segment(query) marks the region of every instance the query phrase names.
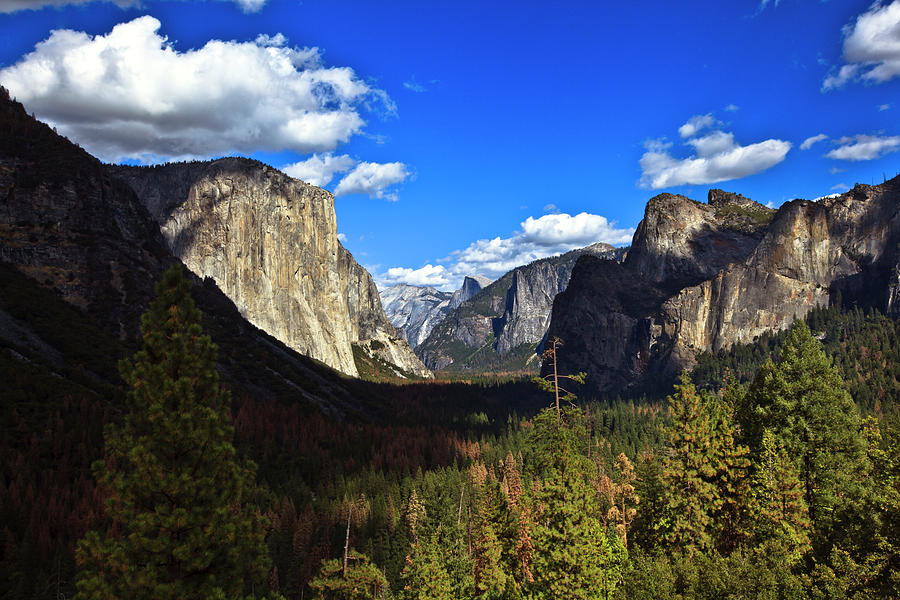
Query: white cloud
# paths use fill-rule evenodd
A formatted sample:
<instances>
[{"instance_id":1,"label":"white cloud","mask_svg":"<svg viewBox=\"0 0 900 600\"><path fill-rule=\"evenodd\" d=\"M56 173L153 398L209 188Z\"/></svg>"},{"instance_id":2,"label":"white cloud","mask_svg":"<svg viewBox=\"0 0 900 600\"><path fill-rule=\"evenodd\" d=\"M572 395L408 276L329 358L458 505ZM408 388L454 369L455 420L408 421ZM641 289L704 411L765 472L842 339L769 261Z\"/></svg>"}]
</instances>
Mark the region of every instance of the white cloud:
<instances>
[{"instance_id":1,"label":"white cloud","mask_svg":"<svg viewBox=\"0 0 900 600\"><path fill-rule=\"evenodd\" d=\"M38 10L48 7L55 7L57 8L68 5L80 5L102 0L0 0L0 13L12 13L27 10ZM258 12L265 4L267 0L230 0L239 6L246 13ZM115 4L121 8L140 6L141 0L105 0L107 2Z\"/></svg>"},{"instance_id":2,"label":"white cloud","mask_svg":"<svg viewBox=\"0 0 900 600\"><path fill-rule=\"evenodd\" d=\"M884 111L888 110L892 107L892 103L886 103L878 106L878 110L880 111Z\"/></svg>"},{"instance_id":3,"label":"white cloud","mask_svg":"<svg viewBox=\"0 0 900 600\"><path fill-rule=\"evenodd\" d=\"M717 125L716 119L710 114L704 115L696 115L692 117L678 129L679 135L683 138L692 137L704 129L713 127Z\"/></svg>"},{"instance_id":4,"label":"white cloud","mask_svg":"<svg viewBox=\"0 0 900 600\"><path fill-rule=\"evenodd\" d=\"M736 147L733 134L720 131L715 131L705 136L686 141L687 144L692 145L700 158L708 158L730 151Z\"/></svg>"},{"instance_id":5,"label":"white cloud","mask_svg":"<svg viewBox=\"0 0 900 600\"><path fill-rule=\"evenodd\" d=\"M400 162L384 163L361 162L347 175L338 183L334 191L334 196L339 196L351 194L365 194L371 197L397 201L397 195L395 191L388 191L390 187L403 182L409 177L410 173L406 165Z\"/></svg>"},{"instance_id":6,"label":"white cloud","mask_svg":"<svg viewBox=\"0 0 900 600\"><path fill-rule=\"evenodd\" d=\"M807 150L815 144L828 138L827 134L819 134L807 138L801 143L800 148L802 150Z\"/></svg>"},{"instance_id":7,"label":"white cloud","mask_svg":"<svg viewBox=\"0 0 900 600\"><path fill-rule=\"evenodd\" d=\"M825 78L822 88L824 92L844 85L849 81L857 78L865 82L882 83L900 75L900 0L895 0L889 4L875 2L868 10L857 17L856 22L843 28L843 59L845 63L837 72Z\"/></svg>"},{"instance_id":8,"label":"white cloud","mask_svg":"<svg viewBox=\"0 0 900 600\"><path fill-rule=\"evenodd\" d=\"M346 172L354 167L356 161L348 155L336 156L330 153L314 154L307 160L287 165L281 168L284 173L318 187L322 187L330 183L336 173Z\"/></svg>"},{"instance_id":9,"label":"white cloud","mask_svg":"<svg viewBox=\"0 0 900 600\"><path fill-rule=\"evenodd\" d=\"M342 233L338 233L337 236L338 240L343 243L346 243L347 239L347 238L346 234Z\"/></svg>"},{"instance_id":10,"label":"white cloud","mask_svg":"<svg viewBox=\"0 0 900 600\"><path fill-rule=\"evenodd\" d=\"M724 108L725 111L730 112L735 112L739 110L739 106L733 103L728 105Z\"/></svg>"},{"instance_id":11,"label":"white cloud","mask_svg":"<svg viewBox=\"0 0 900 600\"><path fill-rule=\"evenodd\" d=\"M549 203L544 206L542 210L546 213L549 212L554 212L558 210L556 205L552 203Z\"/></svg>"},{"instance_id":12,"label":"white cloud","mask_svg":"<svg viewBox=\"0 0 900 600\"><path fill-rule=\"evenodd\" d=\"M671 146L658 140L650 140L644 144L647 150L639 161L642 171L639 185L644 188L657 189L688 184L707 184L745 177L765 170L783 161L792 144L786 141L773 139L745 146L736 143L731 133L715 131L705 136L687 141L696 151L696 155L683 159L675 158L668 151Z\"/></svg>"},{"instance_id":13,"label":"white cloud","mask_svg":"<svg viewBox=\"0 0 900 600\"><path fill-rule=\"evenodd\" d=\"M277 35L250 42L210 40L201 48L180 52L158 33L160 21L146 16L115 26L109 34L93 36L70 30L56 30L18 63L0 71L0 80L28 109L104 160L202 158L238 152L290 150L303 153L329 151L362 131L365 123L359 110L380 106L389 112L394 107L385 94L359 79L350 67L323 67L319 49L271 45L283 40Z\"/></svg>"},{"instance_id":14,"label":"white cloud","mask_svg":"<svg viewBox=\"0 0 900 600\"><path fill-rule=\"evenodd\" d=\"M529 217L520 224L520 229L507 238L480 239L472 243L465 249L452 252L448 257L436 260L438 266L427 265L418 270L396 267L376 276L380 287L402 282L417 285L430 285L445 289L458 289L465 275L479 275L495 279L512 269L546 257L552 256L599 242L614 244L628 244L634 235L634 228L618 229L616 224L599 215L582 213L572 216L565 213L545 215L539 218Z\"/></svg>"},{"instance_id":15,"label":"white cloud","mask_svg":"<svg viewBox=\"0 0 900 600\"><path fill-rule=\"evenodd\" d=\"M835 143L840 145L826 154L827 158L852 161L860 161L876 159L886 154L900 150L900 136L885 137L864 135L839 138Z\"/></svg>"},{"instance_id":16,"label":"white cloud","mask_svg":"<svg viewBox=\"0 0 900 600\"><path fill-rule=\"evenodd\" d=\"M389 268L385 274L379 277L380 283L380 287L386 287L400 283L404 283L409 285L443 287L451 283L452 278L450 273L441 265L435 266L428 264L418 269L414 269L398 267Z\"/></svg>"},{"instance_id":17,"label":"white cloud","mask_svg":"<svg viewBox=\"0 0 900 600\"><path fill-rule=\"evenodd\" d=\"M463 250L455 251L452 255L456 262L452 271L459 276L475 274L483 275L493 279L516 267L550 256L559 254L597 242L604 242L612 244L625 244L630 242L634 232L634 228L618 229L615 222L610 222L603 216L585 213L573 216L562 213L546 215L539 218L528 217L521 225L521 229L508 238L481 239L474 242Z\"/></svg>"}]
</instances>

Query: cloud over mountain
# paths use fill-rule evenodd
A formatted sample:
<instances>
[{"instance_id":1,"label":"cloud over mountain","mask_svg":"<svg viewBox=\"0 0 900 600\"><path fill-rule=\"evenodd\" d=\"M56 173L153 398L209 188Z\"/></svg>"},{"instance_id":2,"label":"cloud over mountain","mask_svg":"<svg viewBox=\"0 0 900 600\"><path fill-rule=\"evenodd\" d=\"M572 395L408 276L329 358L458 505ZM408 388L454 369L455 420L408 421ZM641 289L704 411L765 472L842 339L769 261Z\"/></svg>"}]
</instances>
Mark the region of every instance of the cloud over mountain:
<instances>
[{"instance_id":1,"label":"cloud over mountain","mask_svg":"<svg viewBox=\"0 0 900 600\"><path fill-rule=\"evenodd\" d=\"M710 115L695 115L679 128L679 136L686 138L683 143L693 148L694 155L684 158L677 158L670 153L673 144L662 139L645 141L646 150L639 162L642 172L638 186L648 189L659 189L687 184L700 185L741 178L763 171L783 161L792 144L787 141L772 139L744 146L737 143L732 133L714 129L701 136L696 135L702 131L722 125Z\"/></svg>"},{"instance_id":2,"label":"cloud over mountain","mask_svg":"<svg viewBox=\"0 0 900 600\"><path fill-rule=\"evenodd\" d=\"M114 27L108 34L93 36L73 30L55 30L17 63L0 71L0 82L40 117L52 123L91 152L109 161L131 158L153 160L217 156L230 153L291 150L302 153L330 151L362 131L365 122L360 113L366 106L390 112L395 108L386 94L361 80L350 67L324 67L319 49L286 47L284 35L266 36L251 42L210 40L201 48L180 52L159 32L161 21L146 15Z\"/></svg>"}]
</instances>

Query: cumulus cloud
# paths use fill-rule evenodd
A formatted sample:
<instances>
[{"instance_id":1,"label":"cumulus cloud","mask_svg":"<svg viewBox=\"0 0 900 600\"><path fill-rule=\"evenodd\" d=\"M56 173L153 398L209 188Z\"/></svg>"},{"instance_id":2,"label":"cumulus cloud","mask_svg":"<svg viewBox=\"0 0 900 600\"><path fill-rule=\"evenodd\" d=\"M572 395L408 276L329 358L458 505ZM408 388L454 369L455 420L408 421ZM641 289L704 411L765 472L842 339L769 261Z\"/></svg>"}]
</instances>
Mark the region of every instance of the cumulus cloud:
<instances>
[{"instance_id":1,"label":"cumulus cloud","mask_svg":"<svg viewBox=\"0 0 900 600\"><path fill-rule=\"evenodd\" d=\"M68 5L79 5L94 2L99 0L0 0L0 13L12 13L27 10L39 10L45 7L55 7L57 8ZM248 13L257 12L264 6L267 0L230 0L239 6L243 11ZM113 3L122 8L138 6L141 4L140 0L105 0L108 2Z\"/></svg>"},{"instance_id":2,"label":"cumulus cloud","mask_svg":"<svg viewBox=\"0 0 900 600\"><path fill-rule=\"evenodd\" d=\"M565 213L544 215L538 218L528 217L510 237L477 240L464 249L455 251L445 258L437 260L438 266L427 265L419 269L396 267L376 276L380 287L402 282L414 285L430 285L445 289L457 289L465 276L479 275L495 279L512 269L540 259L559 254L595 243L624 244L630 243L634 233L634 228L617 228L615 222L608 221L605 217L588 213L581 213L573 216Z\"/></svg>"},{"instance_id":3,"label":"cumulus cloud","mask_svg":"<svg viewBox=\"0 0 900 600\"><path fill-rule=\"evenodd\" d=\"M356 165L356 161L347 154L336 156L331 153L318 154L318 152L306 160L283 166L281 169L284 173L318 187L323 187L332 181L335 174L349 171Z\"/></svg>"},{"instance_id":4,"label":"cumulus cloud","mask_svg":"<svg viewBox=\"0 0 900 600\"><path fill-rule=\"evenodd\" d=\"M386 273L379 277L380 283L380 287L385 287L402 283L410 285L440 287L444 287L451 283L452 277L450 273L441 265L435 266L428 264L418 269L414 269L398 267L389 268Z\"/></svg>"},{"instance_id":5,"label":"cumulus cloud","mask_svg":"<svg viewBox=\"0 0 900 600\"><path fill-rule=\"evenodd\" d=\"M696 115L692 117L678 129L679 135L683 138L688 138L693 136L705 129L713 127L717 125L716 119L710 114L704 115Z\"/></svg>"},{"instance_id":6,"label":"cumulus cloud","mask_svg":"<svg viewBox=\"0 0 900 600\"><path fill-rule=\"evenodd\" d=\"M826 91L840 87L855 79L870 83L882 83L900 75L900 0L895 0L889 4L875 2L868 10L857 17L856 22L843 28L843 59L845 63L835 72L829 74L823 82L822 90Z\"/></svg>"},{"instance_id":7,"label":"cumulus cloud","mask_svg":"<svg viewBox=\"0 0 900 600\"><path fill-rule=\"evenodd\" d=\"M694 148L695 155L683 159L674 157L669 151L673 144L660 140L648 140L645 144L646 151L639 161L642 171L639 185L644 188L657 189L688 184L701 185L745 177L765 170L783 161L792 144L786 141L771 139L741 147L735 140L732 133L715 130L703 136L690 139L684 143ZM695 116L678 130L682 137L687 137L715 124L715 120L709 115L703 115L701 121Z\"/></svg>"},{"instance_id":8,"label":"cumulus cloud","mask_svg":"<svg viewBox=\"0 0 900 600\"><path fill-rule=\"evenodd\" d=\"M728 105L724 108L725 111L730 112L735 112L739 110L739 106L733 103Z\"/></svg>"},{"instance_id":9,"label":"cumulus cloud","mask_svg":"<svg viewBox=\"0 0 900 600\"><path fill-rule=\"evenodd\" d=\"M817 135L809 137L802 142L800 146L800 150L807 150L815 144L828 138L828 136L824 134L817 134Z\"/></svg>"},{"instance_id":10,"label":"cumulus cloud","mask_svg":"<svg viewBox=\"0 0 900 600\"><path fill-rule=\"evenodd\" d=\"M892 105L890 103L886 103L878 106L878 110L881 112L885 111L890 109Z\"/></svg>"},{"instance_id":11,"label":"cumulus cloud","mask_svg":"<svg viewBox=\"0 0 900 600\"><path fill-rule=\"evenodd\" d=\"M900 136L883 136L858 135L849 137L843 137L835 141L839 146L826 154L827 158L852 161L859 161L872 160L900 149Z\"/></svg>"},{"instance_id":12,"label":"cumulus cloud","mask_svg":"<svg viewBox=\"0 0 900 600\"><path fill-rule=\"evenodd\" d=\"M17 63L0 71L0 80L27 108L93 153L108 161L132 158L147 160L212 157L232 153L291 150L302 153L329 151L362 131L365 123L360 113L363 108L379 106L388 111L394 107L383 91L372 88L347 67L324 67L318 48L291 48L277 35L246 42L211 40L201 48L180 52L158 33L161 23L153 17L145 16L115 26L109 34L93 36L72 30L56 30Z\"/></svg>"},{"instance_id":13,"label":"cumulus cloud","mask_svg":"<svg viewBox=\"0 0 900 600\"><path fill-rule=\"evenodd\" d=\"M464 249L451 253L455 263L452 271L460 276L478 274L494 279L515 267L543 258L559 254L597 242L616 244L629 243L634 233L634 228L617 229L615 222L609 222L605 217L588 213L581 213L574 216L565 213L545 215L539 218L529 217L521 223L521 229L509 237L477 240Z\"/></svg>"},{"instance_id":14,"label":"cumulus cloud","mask_svg":"<svg viewBox=\"0 0 900 600\"><path fill-rule=\"evenodd\" d=\"M410 173L406 165L401 162L383 163L361 162L338 183L334 191L334 196L341 196L351 194L364 194L374 198L378 198L393 201L397 201L397 192L389 189L393 186L401 183L409 177Z\"/></svg>"}]
</instances>

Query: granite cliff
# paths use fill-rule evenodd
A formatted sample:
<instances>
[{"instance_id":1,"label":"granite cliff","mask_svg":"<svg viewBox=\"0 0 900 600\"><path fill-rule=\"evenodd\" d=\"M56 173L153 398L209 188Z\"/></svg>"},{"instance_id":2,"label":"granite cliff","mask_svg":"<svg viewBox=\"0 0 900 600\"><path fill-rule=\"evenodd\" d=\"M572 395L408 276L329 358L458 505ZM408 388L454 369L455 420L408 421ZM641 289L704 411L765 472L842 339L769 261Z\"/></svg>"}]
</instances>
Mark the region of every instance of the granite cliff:
<instances>
[{"instance_id":1,"label":"granite cliff","mask_svg":"<svg viewBox=\"0 0 900 600\"><path fill-rule=\"evenodd\" d=\"M556 298L549 333L565 340L559 358L561 369L588 372L597 390L613 393L654 378L661 381L692 365L698 352L720 350L736 343L749 342L765 331L784 329L815 306L829 304L839 291L845 299L897 313L900 178L877 186L859 185L842 195L817 201L795 200L775 211L735 194L711 190L705 205L681 196L665 194L650 199L627 259L621 264L585 257L575 266L569 288Z\"/></svg>"},{"instance_id":2,"label":"granite cliff","mask_svg":"<svg viewBox=\"0 0 900 600\"><path fill-rule=\"evenodd\" d=\"M405 284L394 285L381 292L381 298L386 314L399 333L405 338L411 347L415 348L426 339L437 324L451 311L491 283L489 279L481 276L467 276L459 289L454 292L443 292L429 286L417 286Z\"/></svg>"},{"instance_id":3,"label":"granite cliff","mask_svg":"<svg viewBox=\"0 0 900 600\"><path fill-rule=\"evenodd\" d=\"M167 266L180 261L171 253L156 223L130 186L112 175L105 165L26 113L22 104L10 100L6 90L0 88L0 349L4 359L81 388L95 390L99 397L113 397L122 384L115 363L136 349L140 334L140 316L154 295L154 284ZM204 315L203 326L220 348L218 366L236 394L248 394L260 399L289 398L300 405L342 414L361 412L351 380L294 351L247 322L213 282L195 277L193 295Z\"/></svg>"},{"instance_id":4,"label":"granite cliff","mask_svg":"<svg viewBox=\"0 0 900 600\"><path fill-rule=\"evenodd\" d=\"M585 254L604 256L621 261L627 250L599 243L558 256L539 260L508 272L448 313L415 352L429 368L469 371L516 371L526 369L536 369L539 363L538 350L542 343L549 324L550 312L555 296L568 285L572 270L578 257Z\"/></svg>"},{"instance_id":5,"label":"granite cliff","mask_svg":"<svg viewBox=\"0 0 900 600\"><path fill-rule=\"evenodd\" d=\"M211 278L251 323L298 351L349 375L358 375L353 352L354 345L398 367L400 371L423 377L431 376L387 319L373 279L338 241L333 197L329 192L290 177L259 162L240 158L226 158L208 162L173 164L151 167L108 167L109 172L132 188L159 226L168 248L196 275Z\"/></svg>"}]
</instances>

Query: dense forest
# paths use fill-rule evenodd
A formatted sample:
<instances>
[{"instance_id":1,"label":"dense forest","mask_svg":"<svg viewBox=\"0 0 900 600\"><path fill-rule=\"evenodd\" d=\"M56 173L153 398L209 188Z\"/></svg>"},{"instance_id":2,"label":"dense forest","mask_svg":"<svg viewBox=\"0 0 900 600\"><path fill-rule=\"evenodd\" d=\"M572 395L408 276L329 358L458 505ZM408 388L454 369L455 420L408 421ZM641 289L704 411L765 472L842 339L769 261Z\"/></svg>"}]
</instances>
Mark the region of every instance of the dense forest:
<instances>
[{"instance_id":1,"label":"dense forest","mask_svg":"<svg viewBox=\"0 0 900 600\"><path fill-rule=\"evenodd\" d=\"M898 409L899 323L875 311L840 305L816 310L788 331L761 337L756 343L700 357L696 369L675 381L664 397L591 398L569 379L558 401L554 382L368 384L359 387L360 411L330 415L284 395L275 400L255 398L252 387L218 379L215 348L200 331L202 321L178 272L168 272L144 318L142 348L127 348L103 337L88 345L93 329L57 333L83 370L63 373L4 347L0 360L6 391L2 396L0 514L3 518L0 598L215 597L366 598L900 598L900 422ZM6 295L4 310L28 310L28 304Z\"/></svg>"}]
</instances>

